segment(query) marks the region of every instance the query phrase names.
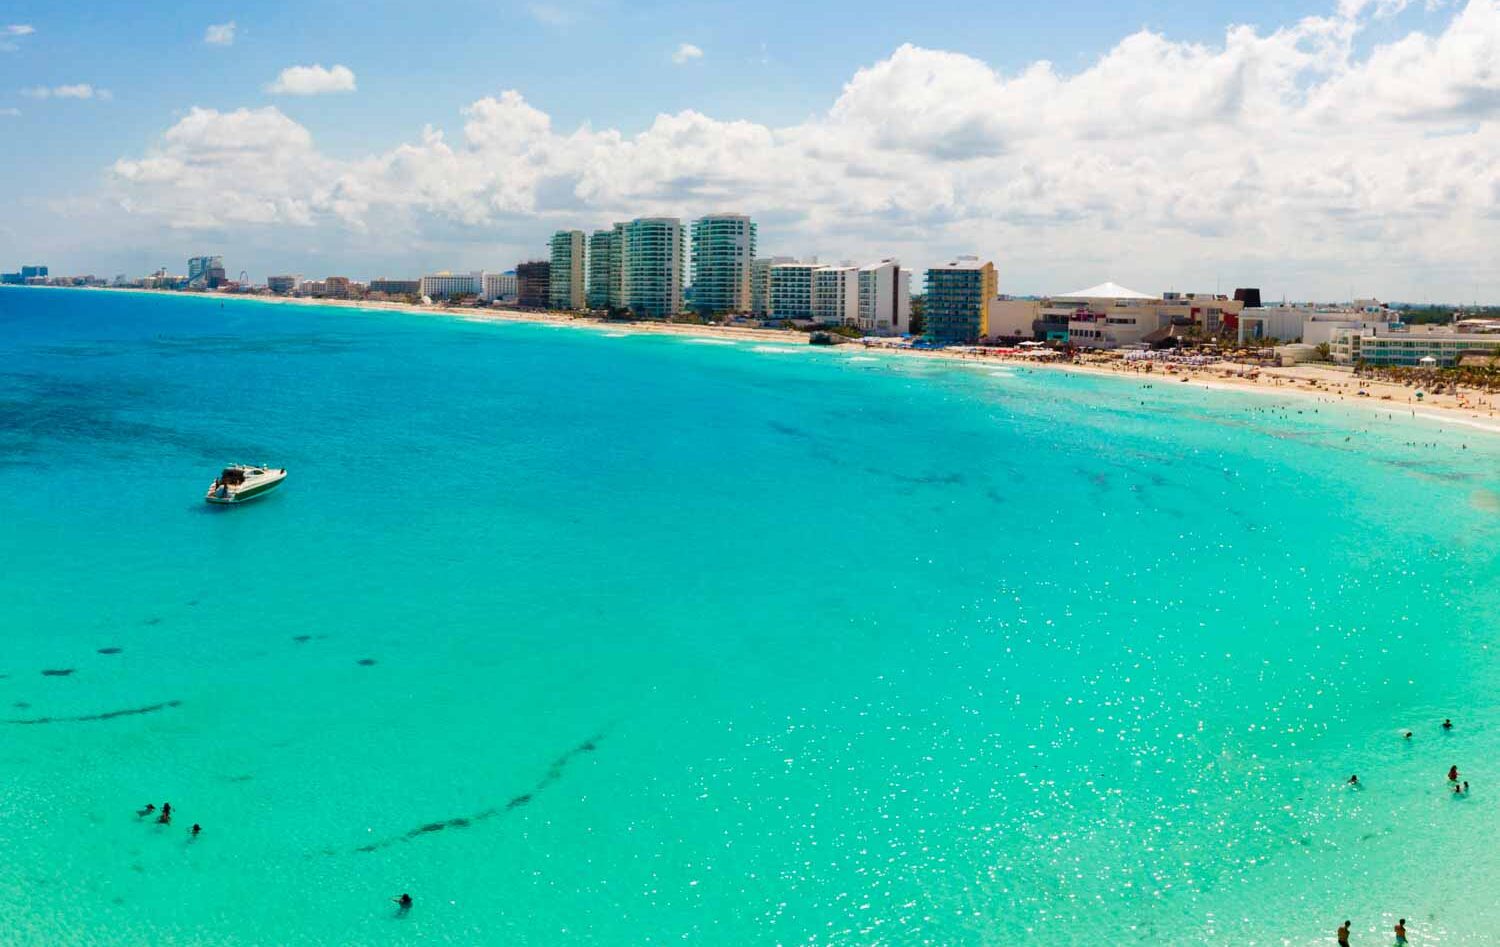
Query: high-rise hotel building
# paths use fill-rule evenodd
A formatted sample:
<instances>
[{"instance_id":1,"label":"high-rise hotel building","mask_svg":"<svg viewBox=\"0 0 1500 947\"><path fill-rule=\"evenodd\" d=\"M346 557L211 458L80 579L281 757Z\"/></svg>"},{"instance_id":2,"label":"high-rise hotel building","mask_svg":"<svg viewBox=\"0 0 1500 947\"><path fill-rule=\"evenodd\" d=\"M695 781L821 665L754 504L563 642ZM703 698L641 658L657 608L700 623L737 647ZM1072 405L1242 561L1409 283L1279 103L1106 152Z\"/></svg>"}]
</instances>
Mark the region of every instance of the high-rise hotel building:
<instances>
[{"instance_id":1,"label":"high-rise hotel building","mask_svg":"<svg viewBox=\"0 0 1500 947\"><path fill-rule=\"evenodd\" d=\"M910 330L910 272L902 268L898 260L886 259L860 267L858 276L859 286L858 326L866 335L904 335Z\"/></svg>"},{"instance_id":2,"label":"high-rise hotel building","mask_svg":"<svg viewBox=\"0 0 1500 947\"><path fill-rule=\"evenodd\" d=\"M683 223L679 218L638 218L623 226L621 246L621 281L624 305L637 315L658 318L669 318L679 314L683 307L683 286L687 253Z\"/></svg>"},{"instance_id":3,"label":"high-rise hotel building","mask_svg":"<svg viewBox=\"0 0 1500 947\"><path fill-rule=\"evenodd\" d=\"M550 260L531 260L518 263L515 269L517 280L517 303L521 308L538 309L547 308L550 304Z\"/></svg>"},{"instance_id":4,"label":"high-rise hotel building","mask_svg":"<svg viewBox=\"0 0 1500 947\"><path fill-rule=\"evenodd\" d=\"M998 275L992 262L980 262L976 256L961 256L953 261L928 270L924 317L926 338L941 344L962 344L975 342L989 333L989 308L998 295Z\"/></svg>"},{"instance_id":5,"label":"high-rise hotel building","mask_svg":"<svg viewBox=\"0 0 1500 947\"><path fill-rule=\"evenodd\" d=\"M767 316L771 311L771 270L776 265L796 262L793 257L785 256L778 256L753 260L751 272L751 303L750 310L754 315Z\"/></svg>"},{"instance_id":6,"label":"high-rise hotel building","mask_svg":"<svg viewBox=\"0 0 1500 947\"><path fill-rule=\"evenodd\" d=\"M755 223L747 216L738 214L713 214L694 220L692 227L692 308L703 315L750 312L752 300L752 267L755 256L757 232Z\"/></svg>"},{"instance_id":7,"label":"high-rise hotel building","mask_svg":"<svg viewBox=\"0 0 1500 947\"><path fill-rule=\"evenodd\" d=\"M581 310L585 308L585 235L581 230L555 232L550 243L550 260L548 301L551 308L557 310Z\"/></svg>"},{"instance_id":8,"label":"high-rise hotel building","mask_svg":"<svg viewBox=\"0 0 1500 947\"><path fill-rule=\"evenodd\" d=\"M590 237L589 250L587 300L589 308L599 310L624 308L623 289L621 283L621 249L625 224L617 222L612 229L595 231Z\"/></svg>"}]
</instances>

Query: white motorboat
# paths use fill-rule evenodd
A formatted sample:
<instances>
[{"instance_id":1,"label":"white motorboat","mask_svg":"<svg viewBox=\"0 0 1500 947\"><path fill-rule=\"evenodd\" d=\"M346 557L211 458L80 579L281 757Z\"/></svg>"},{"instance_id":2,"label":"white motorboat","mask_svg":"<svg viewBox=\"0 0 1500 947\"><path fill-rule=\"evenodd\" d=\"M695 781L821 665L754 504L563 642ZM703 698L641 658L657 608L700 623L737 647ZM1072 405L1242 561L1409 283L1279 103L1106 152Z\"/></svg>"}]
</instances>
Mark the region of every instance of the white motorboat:
<instances>
[{"instance_id":1,"label":"white motorboat","mask_svg":"<svg viewBox=\"0 0 1500 947\"><path fill-rule=\"evenodd\" d=\"M226 467L204 495L207 502L213 504L238 504L263 496L280 485L287 475L286 468L235 464Z\"/></svg>"}]
</instances>

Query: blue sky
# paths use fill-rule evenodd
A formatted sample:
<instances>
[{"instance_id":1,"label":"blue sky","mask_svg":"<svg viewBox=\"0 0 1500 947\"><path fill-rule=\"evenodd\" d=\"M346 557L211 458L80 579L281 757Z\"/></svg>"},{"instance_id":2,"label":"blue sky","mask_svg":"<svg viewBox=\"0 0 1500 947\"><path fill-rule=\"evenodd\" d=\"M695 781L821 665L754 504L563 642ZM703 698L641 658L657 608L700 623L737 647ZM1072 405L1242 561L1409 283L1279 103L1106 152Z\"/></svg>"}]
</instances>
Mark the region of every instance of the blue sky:
<instances>
[{"instance_id":1,"label":"blue sky","mask_svg":"<svg viewBox=\"0 0 1500 947\"><path fill-rule=\"evenodd\" d=\"M1296 110L1323 85L1393 88L1372 75L1384 51L1454 32L1455 17L1471 18L1453 42L1492 26L1490 0L1441 5L1397 0L1166 4L1131 2L986 3L641 3L553 1L532 3L238 3L208 11L174 4L8 3L0 6L0 176L10 182L0 233L0 266L43 258L58 270L133 271L201 249L225 252L232 269L380 273L508 265L559 226L595 227L637 212L696 213L741 205L761 217L763 250L829 258L884 255L888 249L921 266L960 250L995 257L1014 292L1058 290L1108 277L1130 283L1257 279L1295 295L1342 294L1351 283L1391 296L1433 293L1422 274L1381 259L1380 220L1399 210L1429 221L1432 195L1394 193L1372 170L1367 193L1352 202L1348 253L1323 225L1306 259L1237 248L1228 225L1278 244L1276 219L1256 219L1248 194L1243 208L1216 197L1246 166L1235 136L1264 132L1248 108L1227 116L1223 95L1276 95L1271 106ZM1316 148L1332 180L1348 160L1394 137L1449 142L1432 148L1486 148L1492 116L1482 107L1488 54L1479 49L1466 87L1433 92L1461 104L1424 123L1405 103L1382 114L1380 130ZM1141 138L1160 133L1161 109L1149 110L1104 135L1064 130L1051 152L1023 127L988 128L997 114L1031 115L1029 128L1047 122L1049 99L1061 102L1071 129L1154 100L1181 111L1181 127L1205 123L1220 169L1158 167ZM495 136L538 135L532 113L546 116L552 138L531 141L524 162L502 145L465 140L466 110L513 89L525 102L495 117ZM282 135L287 148L253 162L285 166L285 177L247 176L210 152L222 134ZM267 91L283 68L344 65L357 79L355 91L299 96ZM462 160L423 154L423 167L361 168L423 141L424 126L438 128ZM1162 73L1123 106L1092 90L1109 84L1099 65L1112 57L1128 75ZM1312 60L1297 63L1290 92L1269 78L1290 54L1323 42L1338 61L1332 74ZM181 195L208 182L204 202L229 189L247 209L188 214ZM1197 176L1203 193L1165 195L1185 213L1156 214L1144 191ZM1227 35L1238 23L1262 39L1301 28L1285 46L1233 53ZM1055 77L1026 101L1010 83L1044 59ZM886 84L837 106L858 71L889 67ZM940 97L879 115L879 96L924 87ZM655 165L683 164L668 181L641 167L621 181L614 169L651 151ZM883 140L955 111L930 133L942 147ZM1170 101L1183 76L1223 76L1192 100ZM167 182L138 164L156 155L196 180ZM1486 206L1463 225L1478 253L1490 225ZM702 127L665 133L659 116L704 116ZM1108 207L1110 179L1139 190L1136 201ZM190 143L171 133L194 108L205 110ZM1276 157L1294 178L1301 140L1287 140ZM580 127L617 134L622 143L567 140ZM1079 180L1082 153L1118 162ZM425 196L390 202L381 192L416 182ZM233 22L232 43L205 42L208 27ZM1075 190L1082 206L1058 206L1040 195ZM849 192L807 202L808 186ZM297 179L297 165L317 166L314 184ZM1423 70L1391 54L1390 69ZM594 150L596 166L574 161L580 150ZM1326 197L1326 184L1289 181ZM228 115L257 115L229 131ZM1411 167L1429 167L1433 156L1416 153ZM289 193L292 205L260 212ZM673 60L684 43L701 53ZM1312 17L1335 26L1298 27Z\"/></svg>"}]
</instances>

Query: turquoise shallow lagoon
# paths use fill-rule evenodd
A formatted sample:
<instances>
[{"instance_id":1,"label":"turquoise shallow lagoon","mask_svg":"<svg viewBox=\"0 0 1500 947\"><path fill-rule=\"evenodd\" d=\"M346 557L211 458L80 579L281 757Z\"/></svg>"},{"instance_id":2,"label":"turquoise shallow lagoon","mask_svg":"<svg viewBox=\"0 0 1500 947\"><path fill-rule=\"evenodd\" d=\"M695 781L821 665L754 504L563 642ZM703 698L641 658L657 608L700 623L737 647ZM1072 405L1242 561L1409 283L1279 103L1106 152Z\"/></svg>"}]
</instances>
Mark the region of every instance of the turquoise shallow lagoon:
<instances>
[{"instance_id":1,"label":"turquoise shallow lagoon","mask_svg":"<svg viewBox=\"0 0 1500 947\"><path fill-rule=\"evenodd\" d=\"M149 295L0 291L0 942L7 944L1325 944L1347 916L1360 944L1384 943L1398 914L1420 944L1481 945L1499 941L1500 814L1500 437L1357 405L784 346ZM200 496L221 465L237 459L289 467L282 490L245 508L210 509ZM173 802L171 827L135 816L145 802ZM1452 799L1444 775L1456 762L1474 789ZM405 890L417 901L404 918L387 899Z\"/></svg>"}]
</instances>

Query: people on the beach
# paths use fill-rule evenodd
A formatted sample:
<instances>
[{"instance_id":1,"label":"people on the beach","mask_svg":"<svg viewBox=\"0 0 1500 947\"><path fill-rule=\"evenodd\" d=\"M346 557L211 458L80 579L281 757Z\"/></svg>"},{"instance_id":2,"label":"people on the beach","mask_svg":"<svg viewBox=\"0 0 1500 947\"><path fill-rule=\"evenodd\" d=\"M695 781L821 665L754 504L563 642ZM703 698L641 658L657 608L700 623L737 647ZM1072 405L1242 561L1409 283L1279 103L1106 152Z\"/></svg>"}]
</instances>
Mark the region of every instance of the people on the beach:
<instances>
[{"instance_id":1,"label":"people on the beach","mask_svg":"<svg viewBox=\"0 0 1500 947\"><path fill-rule=\"evenodd\" d=\"M1400 918L1394 928L1396 945L1403 945L1407 944L1407 936L1404 918Z\"/></svg>"},{"instance_id":2,"label":"people on the beach","mask_svg":"<svg viewBox=\"0 0 1500 947\"><path fill-rule=\"evenodd\" d=\"M1349 947L1350 926L1352 922L1345 920L1336 933L1337 941L1339 947Z\"/></svg>"}]
</instances>

